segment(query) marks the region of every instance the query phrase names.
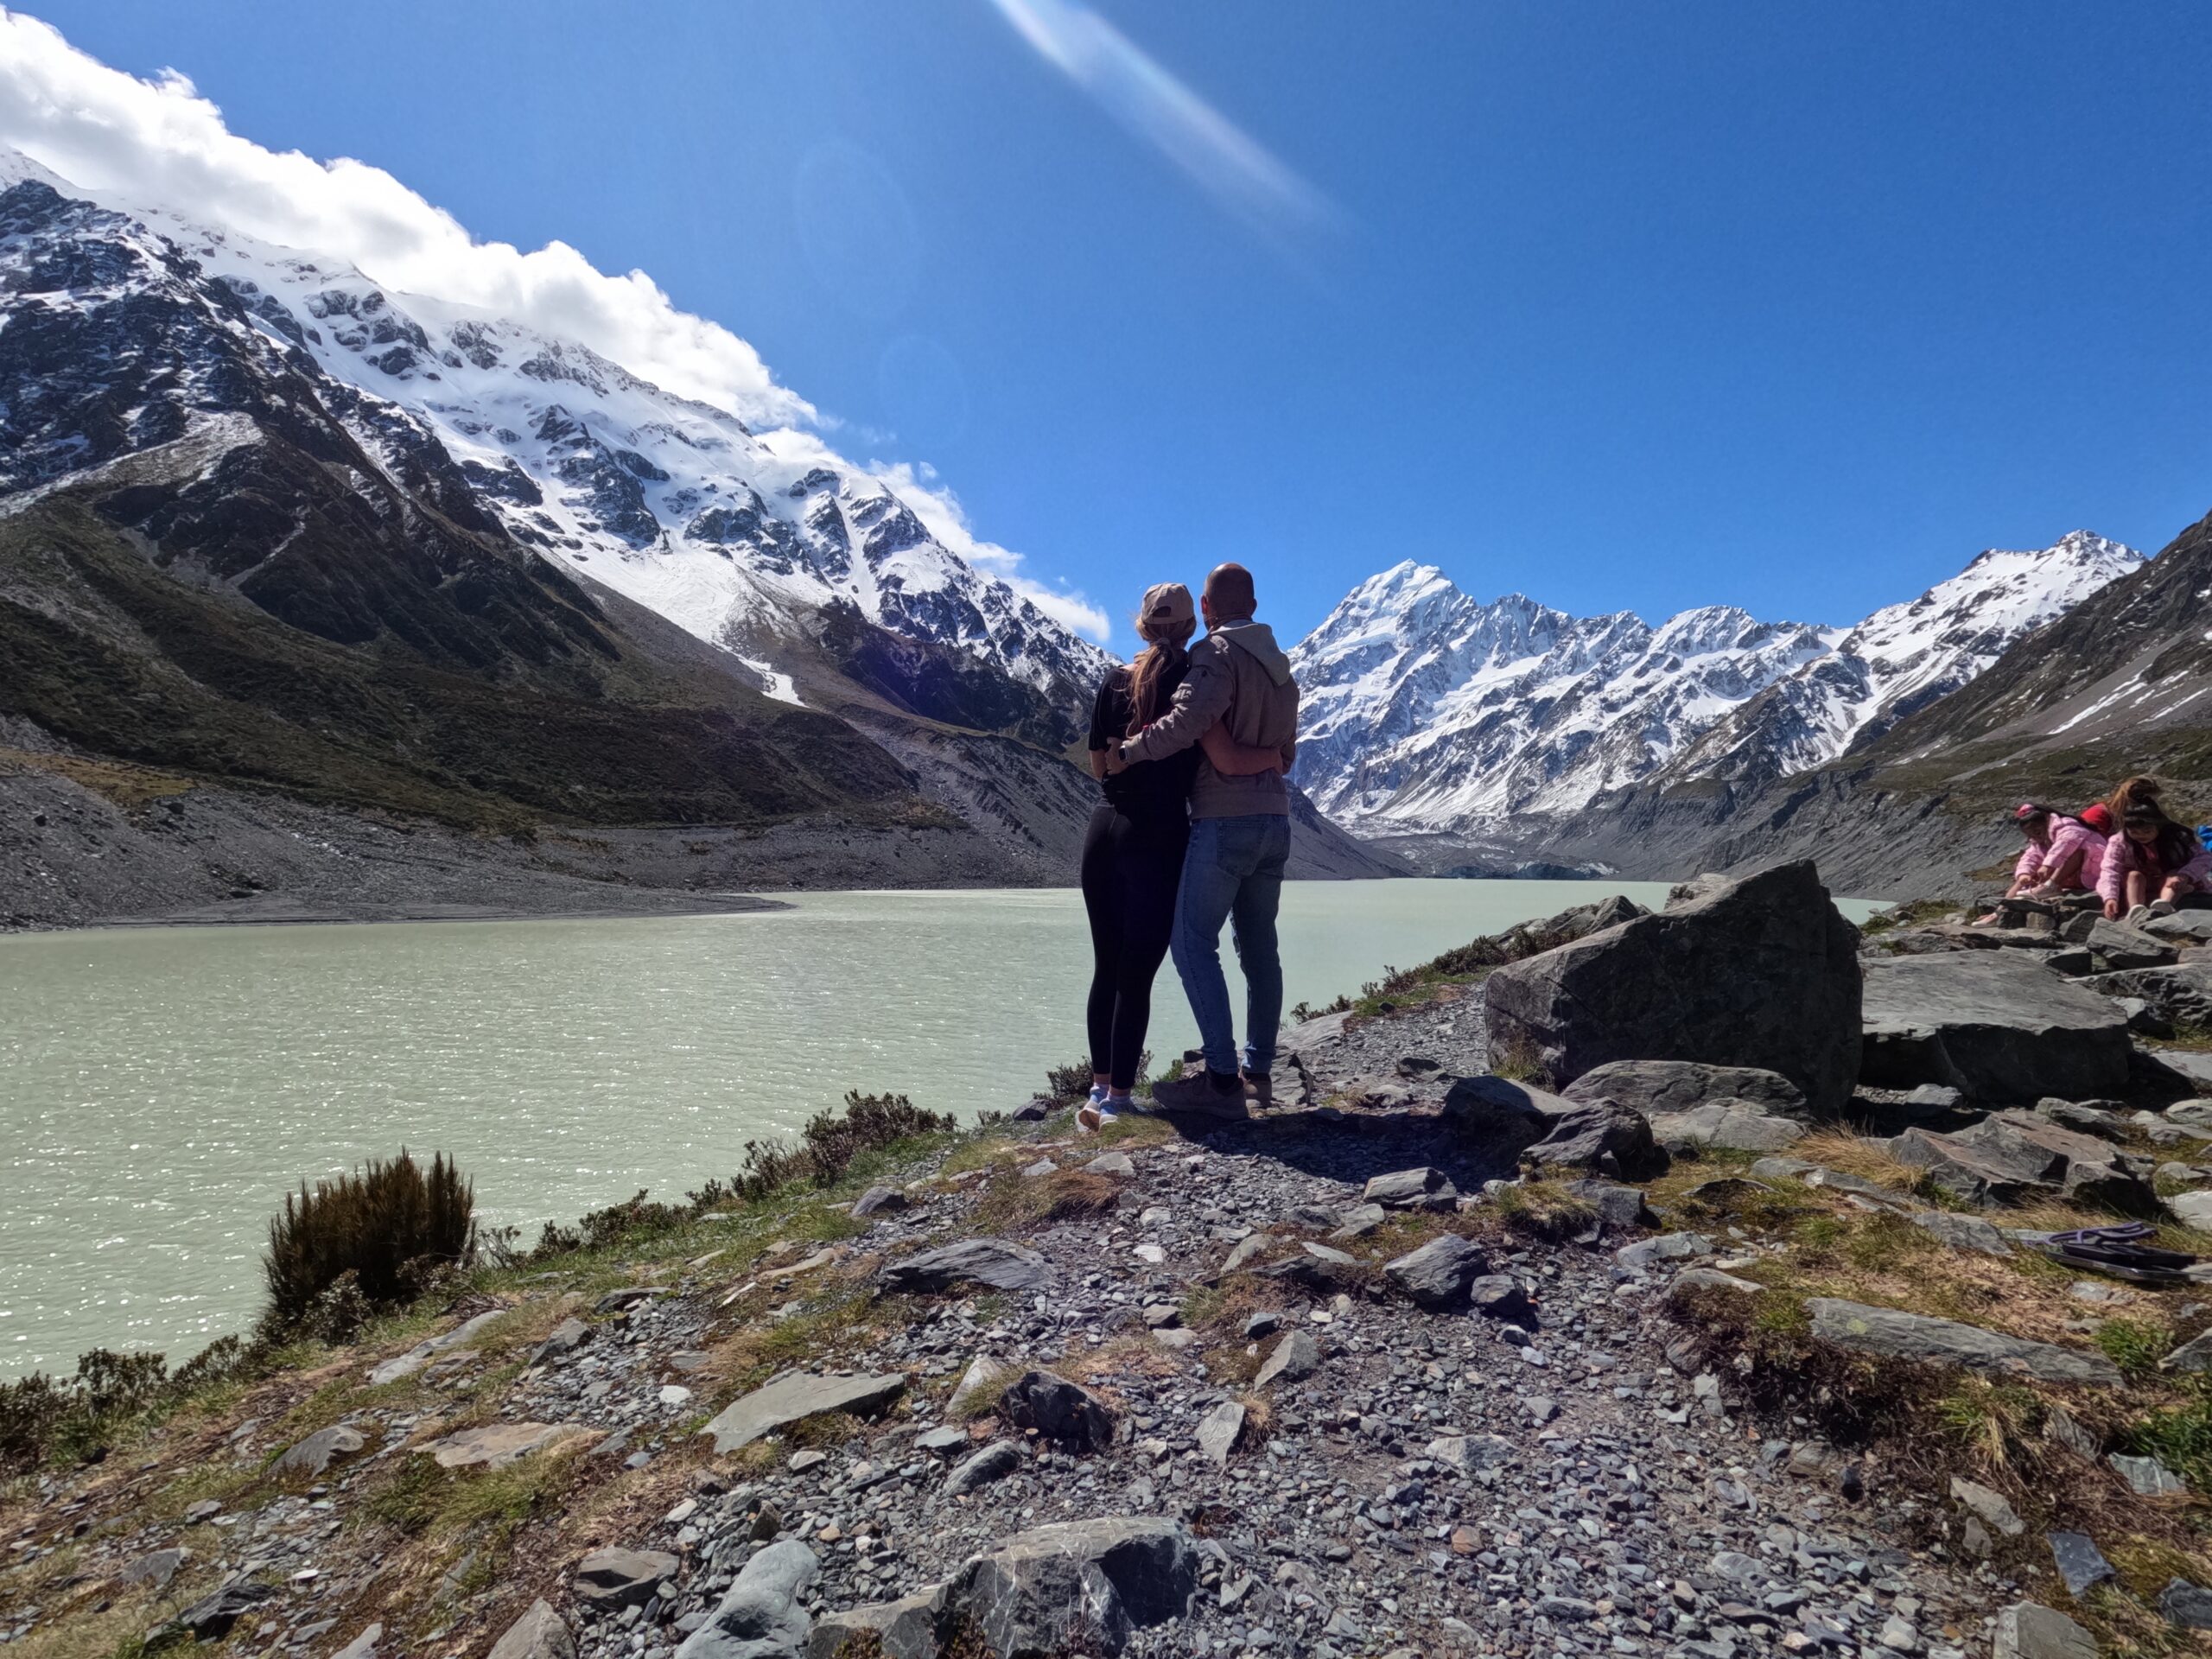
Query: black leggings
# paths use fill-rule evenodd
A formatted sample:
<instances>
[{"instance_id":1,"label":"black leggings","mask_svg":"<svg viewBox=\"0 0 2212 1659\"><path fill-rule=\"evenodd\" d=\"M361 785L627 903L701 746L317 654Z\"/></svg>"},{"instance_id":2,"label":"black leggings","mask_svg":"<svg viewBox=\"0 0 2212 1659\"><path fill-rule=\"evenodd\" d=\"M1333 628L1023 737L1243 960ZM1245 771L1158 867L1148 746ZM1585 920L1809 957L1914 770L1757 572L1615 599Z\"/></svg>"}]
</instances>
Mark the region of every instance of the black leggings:
<instances>
[{"instance_id":1,"label":"black leggings","mask_svg":"<svg viewBox=\"0 0 2212 1659\"><path fill-rule=\"evenodd\" d=\"M1146 1036L1153 980L1168 949L1189 827L1181 815L1158 820L1132 818L1109 804L1096 808L1087 832L1081 861L1081 881L1094 947L1094 974L1086 1007L1092 1070L1108 1074L1116 1092L1132 1089Z\"/></svg>"}]
</instances>

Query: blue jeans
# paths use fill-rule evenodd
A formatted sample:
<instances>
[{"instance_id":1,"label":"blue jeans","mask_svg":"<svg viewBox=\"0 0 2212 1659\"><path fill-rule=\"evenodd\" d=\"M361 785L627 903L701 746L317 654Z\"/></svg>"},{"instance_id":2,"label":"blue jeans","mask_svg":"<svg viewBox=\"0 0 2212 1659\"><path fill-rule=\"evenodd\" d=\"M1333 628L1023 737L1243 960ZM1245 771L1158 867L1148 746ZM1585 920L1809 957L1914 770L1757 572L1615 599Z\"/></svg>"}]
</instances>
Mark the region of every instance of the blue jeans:
<instances>
[{"instance_id":1,"label":"blue jeans","mask_svg":"<svg viewBox=\"0 0 2212 1659\"><path fill-rule=\"evenodd\" d=\"M1178 894L1171 951L1199 1030L1207 1068L1218 1074L1234 1074L1238 1068L1232 1011L1217 949L1223 921L1233 920L1235 946L1249 992L1243 1066L1256 1075L1271 1071L1284 990L1275 923L1291 835L1287 814L1194 819Z\"/></svg>"}]
</instances>

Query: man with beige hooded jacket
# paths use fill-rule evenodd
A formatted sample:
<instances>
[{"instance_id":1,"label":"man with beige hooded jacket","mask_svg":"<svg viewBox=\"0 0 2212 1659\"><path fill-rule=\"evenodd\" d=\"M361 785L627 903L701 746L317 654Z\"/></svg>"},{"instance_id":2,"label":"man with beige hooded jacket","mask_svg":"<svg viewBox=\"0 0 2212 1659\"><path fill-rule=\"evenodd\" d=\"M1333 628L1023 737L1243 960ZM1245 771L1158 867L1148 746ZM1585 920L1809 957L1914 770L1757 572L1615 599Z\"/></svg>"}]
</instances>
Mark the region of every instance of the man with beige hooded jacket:
<instances>
[{"instance_id":1,"label":"man with beige hooded jacket","mask_svg":"<svg viewBox=\"0 0 2212 1659\"><path fill-rule=\"evenodd\" d=\"M1154 1101L1163 1108L1242 1111L1248 1092L1264 1103L1271 1099L1271 1075L1283 993L1275 922L1289 844L1289 791L1284 775L1294 760L1299 691L1287 659L1268 626L1252 620L1256 606L1252 576L1241 564L1224 563L1209 575L1199 607L1209 632L1190 650L1190 668L1166 713L1119 747L1120 761L1155 760L1192 747L1217 721L1241 744L1278 750L1283 767L1246 776L1225 776L1201 760L1191 796L1192 834L1179 891L1171 950L1201 1034L1205 1071L1154 1087ZM1234 943L1247 985L1246 1039L1240 1061L1218 943L1223 921L1232 922Z\"/></svg>"}]
</instances>

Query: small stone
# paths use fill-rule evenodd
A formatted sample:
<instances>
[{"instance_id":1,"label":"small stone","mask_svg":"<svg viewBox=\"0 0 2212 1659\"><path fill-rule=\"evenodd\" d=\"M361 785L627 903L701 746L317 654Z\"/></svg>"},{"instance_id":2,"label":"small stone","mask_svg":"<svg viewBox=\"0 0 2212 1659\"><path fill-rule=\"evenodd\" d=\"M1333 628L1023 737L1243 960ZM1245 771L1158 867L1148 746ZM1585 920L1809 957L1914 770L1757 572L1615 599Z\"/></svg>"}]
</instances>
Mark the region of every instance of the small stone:
<instances>
[{"instance_id":1,"label":"small stone","mask_svg":"<svg viewBox=\"0 0 2212 1659\"><path fill-rule=\"evenodd\" d=\"M856 1219L880 1213L893 1213L908 1209L910 1201L907 1194L900 1188L885 1184L869 1186L855 1202L850 1212Z\"/></svg>"},{"instance_id":2,"label":"small stone","mask_svg":"<svg viewBox=\"0 0 2212 1659\"><path fill-rule=\"evenodd\" d=\"M2190 1580L2176 1578L2170 1582L2159 1596L2158 1605L2161 1613L2172 1624L2190 1629L2212 1629L2212 1592Z\"/></svg>"},{"instance_id":3,"label":"small stone","mask_svg":"<svg viewBox=\"0 0 2212 1659\"><path fill-rule=\"evenodd\" d=\"M618 1548L595 1551L585 1556L577 1567L574 1586L578 1599L588 1604L612 1610L641 1605L653 1598L659 1582L674 1575L679 1566L678 1557L660 1551L640 1551Z\"/></svg>"},{"instance_id":4,"label":"small stone","mask_svg":"<svg viewBox=\"0 0 2212 1659\"><path fill-rule=\"evenodd\" d=\"M1195 1437L1201 1453L1217 1466L1225 1466L1243 1432L1246 1418L1246 1408L1233 1400L1217 1405L1199 1423Z\"/></svg>"},{"instance_id":5,"label":"small stone","mask_svg":"<svg viewBox=\"0 0 2212 1659\"><path fill-rule=\"evenodd\" d=\"M996 1441L971 1455L950 1471L941 1490L947 1497L966 1495L1014 1472L1020 1465L1022 1455L1019 1447L1011 1441Z\"/></svg>"},{"instance_id":6,"label":"small stone","mask_svg":"<svg viewBox=\"0 0 2212 1659\"><path fill-rule=\"evenodd\" d=\"M1109 1151L1093 1158L1083 1166L1089 1173L1125 1179L1134 1178L1136 1172L1133 1162L1127 1154L1117 1151Z\"/></svg>"},{"instance_id":7,"label":"small stone","mask_svg":"<svg viewBox=\"0 0 2212 1659\"><path fill-rule=\"evenodd\" d=\"M575 1659L575 1649L573 1638L552 1606L541 1597L504 1633L492 1649L486 1659Z\"/></svg>"},{"instance_id":8,"label":"small stone","mask_svg":"<svg viewBox=\"0 0 2212 1659\"><path fill-rule=\"evenodd\" d=\"M2077 1599L2093 1586L2115 1576L2115 1571L2088 1535L2063 1531L2051 1533L2046 1537L2055 1564L2070 1594Z\"/></svg>"},{"instance_id":9,"label":"small stone","mask_svg":"<svg viewBox=\"0 0 2212 1659\"><path fill-rule=\"evenodd\" d=\"M2107 1460L2139 1496L2156 1496L2188 1491L2187 1484L2155 1457L2145 1456L2139 1457L2113 1453Z\"/></svg>"},{"instance_id":10,"label":"small stone","mask_svg":"<svg viewBox=\"0 0 2212 1659\"><path fill-rule=\"evenodd\" d=\"M336 1425L315 1432L291 1446L275 1462L272 1473L321 1475L335 1462L363 1451L367 1442L360 1432L348 1426Z\"/></svg>"},{"instance_id":11,"label":"small stone","mask_svg":"<svg viewBox=\"0 0 2212 1659\"><path fill-rule=\"evenodd\" d=\"M1985 1485L1955 1476L1949 1484L1952 1498L1990 1527L2006 1536L2018 1536L2024 1529L2024 1522L2009 1502L2000 1494Z\"/></svg>"},{"instance_id":12,"label":"small stone","mask_svg":"<svg viewBox=\"0 0 2212 1659\"><path fill-rule=\"evenodd\" d=\"M1282 1337L1254 1378L1254 1388L1262 1389L1280 1382L1297 1382L1311 1376L1320 1368L1321 1356L1318 1343L1309 1332L1297 1329Z\"/></svg>"},{"instance_id":13,"label":"small stone","mask_svg":"<svg viewBox=\"0 0 2212 1659\"><path fill-rule=\"evenodd\" d=\"M2010 1605L1999 1613L1993 1646L1993 1659L2097 1659L2097 1646L2088 1632L2069 1617L2038 1604L2024 1601Z\"/></svg>"}]
</instances>

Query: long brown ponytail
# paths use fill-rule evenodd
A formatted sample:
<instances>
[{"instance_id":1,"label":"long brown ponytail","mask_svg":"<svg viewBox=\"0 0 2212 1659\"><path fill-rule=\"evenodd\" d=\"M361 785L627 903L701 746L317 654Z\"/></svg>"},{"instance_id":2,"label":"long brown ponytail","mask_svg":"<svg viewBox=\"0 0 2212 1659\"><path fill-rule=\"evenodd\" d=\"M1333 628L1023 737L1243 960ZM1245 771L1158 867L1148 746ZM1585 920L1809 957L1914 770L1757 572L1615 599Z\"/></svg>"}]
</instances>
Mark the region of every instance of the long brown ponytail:
<instances>
[{"instance_id":1,"label":"long brown ponytail","mask_svg":"<svg viewBox=\"0 0 2212 1659\"><path fill-rule=\"evenodd\" d=\"M1140 636L1149 640L1147 648L1137 656L1131 669L1131 715L1128 734L1134 737L1162 713L1170 693L1170 677L1177 677L1188 659L1187 645L1196 627L1192 620L1161 626L1140 618L1136 625Z\"/></svg>"}]
</instances>

